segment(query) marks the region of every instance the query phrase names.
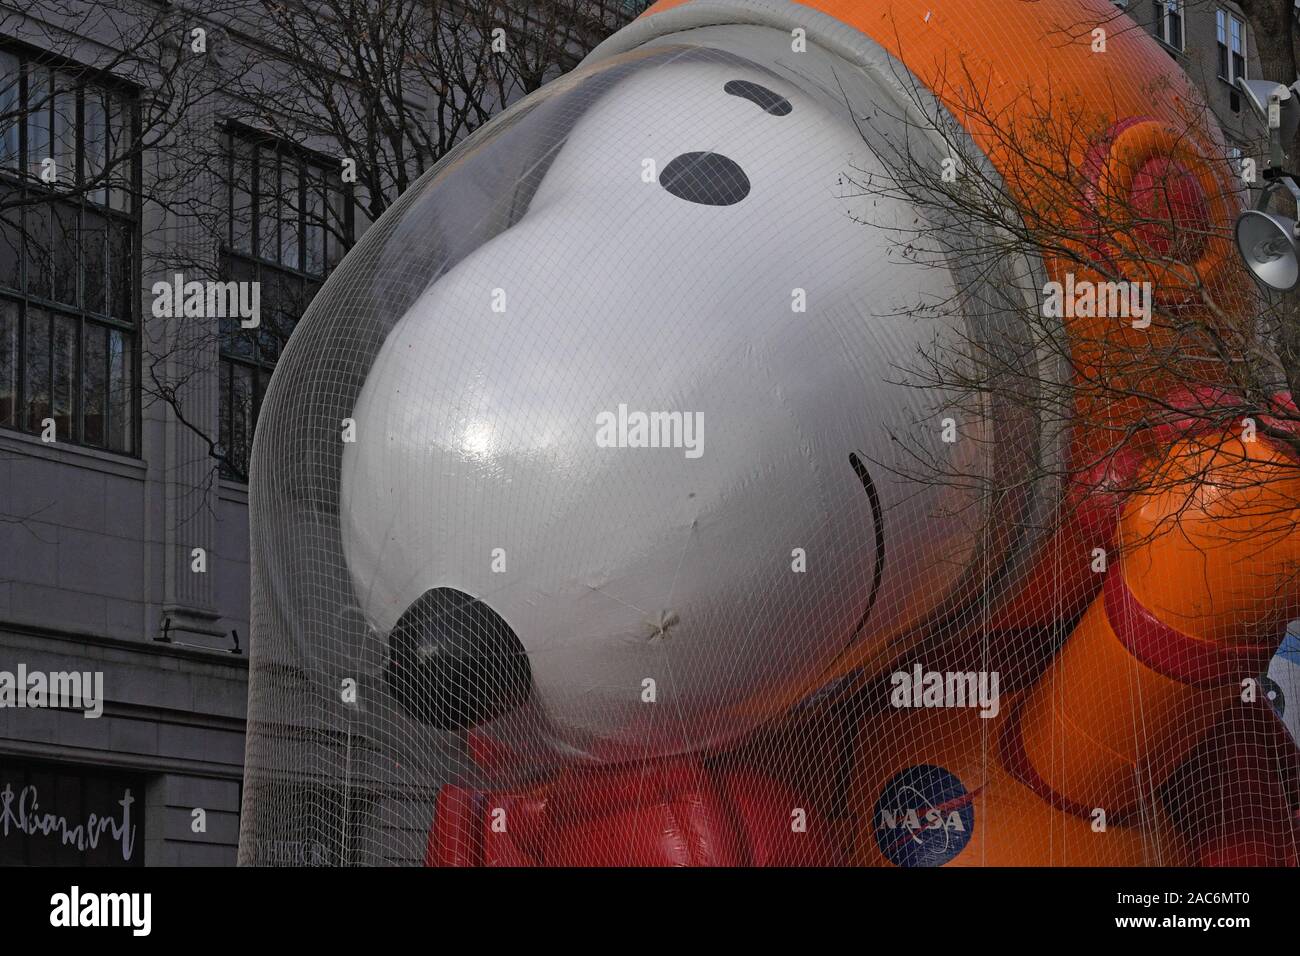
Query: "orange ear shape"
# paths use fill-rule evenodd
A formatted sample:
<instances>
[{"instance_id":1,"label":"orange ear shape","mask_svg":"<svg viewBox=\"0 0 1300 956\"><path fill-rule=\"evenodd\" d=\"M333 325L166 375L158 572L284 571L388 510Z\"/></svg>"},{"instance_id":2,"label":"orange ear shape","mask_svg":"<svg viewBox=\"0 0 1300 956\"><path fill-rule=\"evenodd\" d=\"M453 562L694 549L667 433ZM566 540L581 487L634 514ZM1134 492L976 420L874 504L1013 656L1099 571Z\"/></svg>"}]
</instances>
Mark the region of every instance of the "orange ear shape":
<instances>
[{"instance_id":1,"label":"orange ear shape","mask_svg":"<svg viewBox=\"0 0 1300 956\"><path fill-rule=\"evenodd\" d=\"M1222 291L1237 267L1231 237L1220 227L1233 221L1238 203L1221 176L1217 175L1194 143L1163 120L1145 119L1120 124L1096 166L1094 199L1097 222L1122 271L1129 274L1130 281L1150 281L1155 301L1164 306L1176 306L1200 299L1202 287Z\"/></svg>"}]
</instances>

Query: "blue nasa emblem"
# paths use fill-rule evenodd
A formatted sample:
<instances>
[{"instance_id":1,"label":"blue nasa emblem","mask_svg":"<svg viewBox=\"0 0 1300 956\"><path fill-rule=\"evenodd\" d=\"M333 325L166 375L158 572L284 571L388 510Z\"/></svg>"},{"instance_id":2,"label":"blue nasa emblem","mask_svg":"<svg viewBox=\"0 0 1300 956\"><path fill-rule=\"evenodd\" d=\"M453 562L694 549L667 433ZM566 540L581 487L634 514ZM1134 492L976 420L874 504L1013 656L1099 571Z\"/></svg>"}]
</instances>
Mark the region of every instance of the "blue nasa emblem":
<instances>
[{"instance_id":1,"label":"blue nasa emblem","mask_svg":"<svg viewBox=\"0 0 1300 956\"><path fill-rule=\"evenodd\" d=\"M967 845L973 833L975 822L974 797L955 775L943 768L931 765L917 765L896 774L885 786L875 806L874 817L876 841L883 855L899 867L928 867L941 866L953 860Z\"/></svg>"}]
</instances>

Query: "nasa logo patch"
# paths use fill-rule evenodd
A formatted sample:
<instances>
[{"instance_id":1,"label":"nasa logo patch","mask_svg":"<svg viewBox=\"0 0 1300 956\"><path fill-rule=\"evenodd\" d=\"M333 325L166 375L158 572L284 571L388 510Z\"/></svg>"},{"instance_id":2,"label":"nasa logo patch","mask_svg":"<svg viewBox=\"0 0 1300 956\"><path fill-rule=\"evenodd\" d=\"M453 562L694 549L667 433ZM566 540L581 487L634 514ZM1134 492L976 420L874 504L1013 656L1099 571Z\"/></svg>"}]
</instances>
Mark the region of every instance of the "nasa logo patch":
<instances>
[{"instance_id":1,"label":"nasa logo patch","mask_svg":"<svg viewBox=\"0 0 1300 956\"><path fill-rule=\"evenodd\" d=\"M895 865L902 867L930 867L941 866L953 860L967 845L973 833L975 822L974 795L967 790L958 777L943 768L931 765L916 765L896 774L885 786L876 804L874 813L875 837L882 854Z\"/></svg>"}]
</instances>

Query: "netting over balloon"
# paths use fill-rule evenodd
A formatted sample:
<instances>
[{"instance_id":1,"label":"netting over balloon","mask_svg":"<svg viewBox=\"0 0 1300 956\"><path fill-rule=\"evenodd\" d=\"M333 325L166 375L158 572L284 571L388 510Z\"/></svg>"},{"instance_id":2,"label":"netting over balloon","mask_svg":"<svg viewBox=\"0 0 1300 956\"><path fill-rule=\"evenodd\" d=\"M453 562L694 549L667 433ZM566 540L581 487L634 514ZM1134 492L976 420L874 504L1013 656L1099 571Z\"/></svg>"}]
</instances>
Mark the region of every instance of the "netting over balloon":
<instances>
[{"instance_id":1,"label":"netting over balloon","mask_svg":"<svg viewBox=\"0 0 1300 956\"><path fill-rule=\"evenodd\" d=\"M1060 269L1057 254L1008 240L1015 227L955 206L943 188L953 150L996 192L1015 193L1026 180L935 79L939 53L992 55L1000 77L1037 55L1031 35L991 23L955 40L926 32L916 3L886 3L901 25L876 38L833 4L699 0L645 18L456 148L370 230L321 291L281 358L258 423L251 479L254 632L240 862L255 864L871 864L875 865L1296 863L1297 748L1277 714L1300 660L1285 651L1268 667L1294 609L1296 471L1285 446L1171 420L1153 444L1086 460L1073 401L1072 364L1027 322ZM1170 68L1136 40L1093 78L1066 62L1061 77L1092 93L1103 120L1090 142L1118 151L1124 116L1172 124L1149 86ZM1214 217L1215 204L1179 194L1181 205L1141 200L1152 218ZM1014 20L1052 15L1066 4L991 4ZM1127 410L1104 413L1126 442ZM1078 332L1058 316L1067 352Z\"/></svg>"}]
</instances>

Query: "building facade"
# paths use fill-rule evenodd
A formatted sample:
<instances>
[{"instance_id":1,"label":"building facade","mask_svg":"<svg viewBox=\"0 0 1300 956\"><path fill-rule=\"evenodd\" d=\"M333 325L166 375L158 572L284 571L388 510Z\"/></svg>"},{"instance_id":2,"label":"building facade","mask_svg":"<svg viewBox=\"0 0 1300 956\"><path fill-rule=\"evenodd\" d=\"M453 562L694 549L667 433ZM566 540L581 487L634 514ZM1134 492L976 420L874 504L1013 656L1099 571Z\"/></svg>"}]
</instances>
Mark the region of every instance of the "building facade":
<instances>
[{"instance_id":1,"label":"building facade","mask_svg":"<svg viewBox=\"0 0 1300 956\"><path fill-rule=\"evenodd\" d=\"M166 82L113 42L135 32L145 41L164 37L157 11L143 10L133 28L114 29L91 13L73 33L61 21L78 11L57 5L9 13L0 50L3 160L0 164L4 234L0 296L0 680L12 681L9 704L0 711L0 864L221 865L233 863L238 831L247 665L235 639L248 633L246 504L242 486L214 475L195 434L166 403L146 401L141 376L155 374L149 339L174 332L153 327L149 282L160 253L195 241L184 221L145 196L167 175L168 143L146 150L140 139L160 132L148 118ZM191 382L185 406L194 417L215 421L219 399L216 353L211 353L212 374ZM33 700L33 682L52 684L79 675L80 695ZM180 203L214 188L197 178L174 195Z\"/></svg>"},{"instance_id":2,"label":"building facade","mask_svg":"<svg viewBox=\"0 0 1300 956\"><path fill-rule=\"evenodd\" d=\"M314 20L310 11L268 25L259 3L229 4L221 12L154 0L123 6L83 0L17 0L0 6L0 864L232 865L238 841L247 689L249 550L246 479L257 411L280 349L326 276L381 207L443 151L504 104L577 63L584 51L646 4L601 0L511 8L469 0L388 39L393 53L421 45L455 57L478 58L505 9L509 37L533 43L513 70L495 66L480 78L461 67L446 85L414 72L389 114L411 124L402 144L412 155L349 163L374 143L340 136L335 108L365 126L358 102L377 90L333 55L367 24Z\"/></svg>"},{"instance_id":3,"label":"building facade","mask_svg":"<svg viewBox=\"0 0 1300 956\"><path fill-rule=\"evenodd\" d=\"M1262 130L1236 85L1238 78L1261 79L1258 57L1249 25L1241 8L1230 0L1116 0L1116 5L1125 11L1139 27L1152 35L1179 65L1204 95L1207 106L1223 130L1231 148L1247 156L1258 146ZM1292 78L1276 78L1289 83Z\"/></svg>"}]
</instances>

